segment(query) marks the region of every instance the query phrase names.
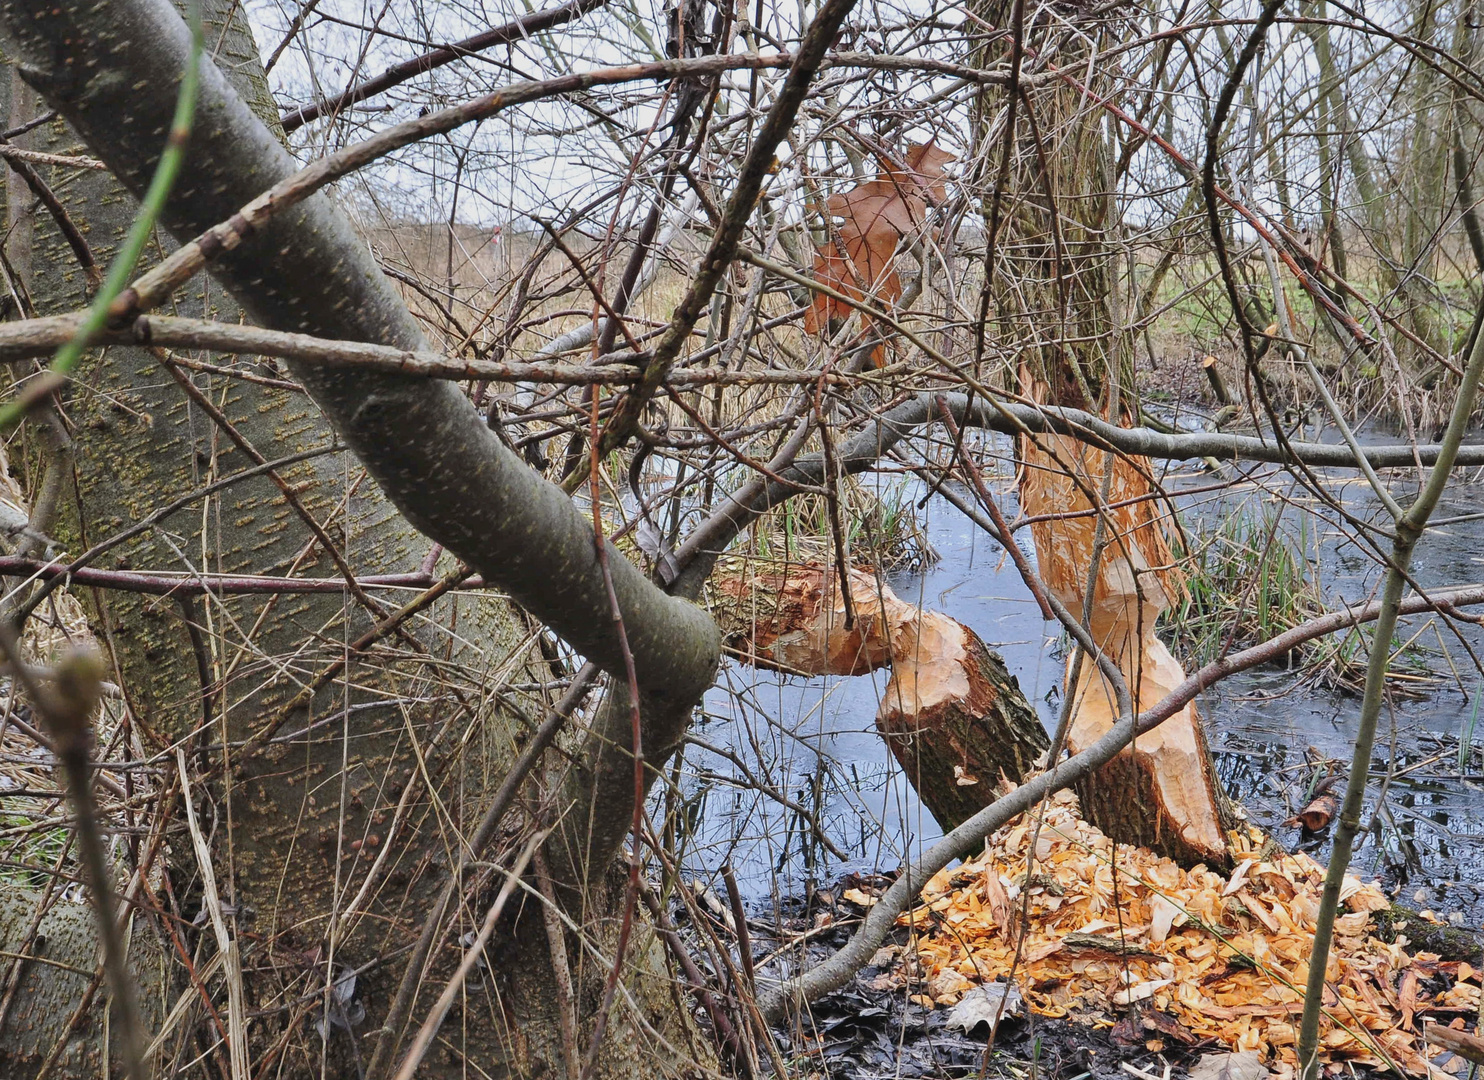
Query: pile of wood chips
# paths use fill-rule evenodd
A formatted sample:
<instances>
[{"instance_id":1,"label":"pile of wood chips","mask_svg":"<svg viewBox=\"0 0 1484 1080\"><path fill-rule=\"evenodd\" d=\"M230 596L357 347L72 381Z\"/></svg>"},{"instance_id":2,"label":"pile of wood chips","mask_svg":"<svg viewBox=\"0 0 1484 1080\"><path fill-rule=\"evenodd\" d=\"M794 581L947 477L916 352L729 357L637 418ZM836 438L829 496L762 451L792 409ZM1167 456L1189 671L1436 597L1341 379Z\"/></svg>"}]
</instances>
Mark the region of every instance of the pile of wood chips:
<instances>
[{"instance_id":1,"label":"pile of wood chips","mask_svg":"<svg viewBox=\"0 0 1484 1080\"><path fill-rule=\"evenodd\" d=\"M1303 992L1324 870L1307 855L1287 855L1256 828L1243 827L1233 841L1237 866L1229 878L1201 866L1188 871L1145 849L1113 844L1102 832L1081 818L1074 795L1065 792L1051 799L1037 838L1030 816L1017 819L989 838L984 855L933 877L919 906L900 920L915 929L914 945L927 993L914 997L921 1005L951 1006L976 985L1009 976L1019 950L1013 979L1037 1015L1074 1016L1158 1051L1168 1042L1217 1040L1235 1051L1256 1051L1279 1078L1293 1075ZM1479 973L1467 963L1442 962L1435 954L1406 952L1404 936L1391 945L1373 936L1372 913L1390 906L1381 889L1351 876L1346 881L1330 961L1321 1046L1333 1073L1344 1061L1443 1079L1422 1040L1422 1020L1472 1026L1480 1004ZM1023 941L1015 941L1028 895L1028 919ZM1027 860L1032 842L1037 846L1027 889ZM1469 1066L1453 1058L1446 1072Z\"/></svg>"}]
</instances>

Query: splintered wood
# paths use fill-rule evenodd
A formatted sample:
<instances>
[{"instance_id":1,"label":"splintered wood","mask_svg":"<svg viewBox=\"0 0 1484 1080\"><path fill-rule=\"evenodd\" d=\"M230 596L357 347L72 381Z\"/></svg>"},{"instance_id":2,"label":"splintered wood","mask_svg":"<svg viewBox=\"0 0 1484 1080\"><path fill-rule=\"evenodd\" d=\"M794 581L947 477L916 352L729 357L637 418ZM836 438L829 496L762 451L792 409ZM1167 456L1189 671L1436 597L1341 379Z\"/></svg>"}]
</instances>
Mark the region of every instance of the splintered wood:
<instances>
[{"instance_id":1,"label":"splintered wood","mask_svg":"<svg viewBox=\"0 0 1484 1080\"><path fill-rule=\"evenodd\" d=\"M848 622L838 576L831 567L810 564L717 578L713 610L731 646L748 663L796 674L860 675L890 664L892 672L876 716L877 726L924 803L943 827L952 828L993 801L1001 777L1019 782L1049 743L1046 732L1003 663L972 630L947 616L906 604L872 574L852 567L849 578L853 620Z\"/></svg>"},{"instance_id":2,"label":"splintered wood","mask_svg":"<svg viewBox=\"0 0 1484 1080\"><path fill-rule=\"evenodd\" d=\"M855 620L848 628L838 577L832 567L806 563L778 571L759 570L748 575L728 574L716 578L713 612L730 645L750 664L794 674L859 675L876 670L890 663L890 628L910 617L913 609L867 572L851 567L849 582Z\"/></svg>"},{"instance_id":3,"label":"splintered wood","mask_svg":"<svg viewBox=\"0 0 1484 1080\"><path fill-rule=\"evenodd\" d=\"M1050 744L1043 727L1004 664L971 629L940 613L910 609L911 617L895 625L892 640L892 677L884 691L876 719L878 729L926 806L944 829L953 829L994 800L1001 780L1021 781Z\"/></svg>"},{"instance_id":4,"label":"splintered wood","mask_svg":"<svg viewBox=\"0 0 1484 1080\"><path fill-rule=\"evenodd\" d=\"M1154 632L1158 617L1177 597L1182 584L1163 533L1164 503L1153 497L1145 460L1113 456L1105 508L1100 515L1089 512L1102 495L1109 454L1069 437L1049 435L1024 444L1020 494L1022 513L1044 519L1031 523L1041 579L1071 613L1082 614L1101 521L1103 548L1098 562L1089 629L1094 642L1119 666L1139 712L1157 703L1185 679L1185 672ZM1136 742L1079 787L1088 817L1120 840L1149 846L1188 866L1203 862L1227 865L1226 808L1212 774L1199 717L1192 703ZM1080 669L1068 745L1073 754L1091 745L1113 726L1119 715L1113 689L1090 657Z\"/></svg>"},{"instance_id":5,"label":"splintered wood","mask_svg":"<svg viewBox=\"0 0 1484 1080\"><path fill-rule=\"evenodd\" d=\"M1016 819L989 839L984 855L934 876L923 891L923 903L899 921L912 927L926 990L913 998L925 1006L952 1006L971 988L1011 974L1036 1014L1073 1017L1148 1041L1215 1039L1238 1051L1257 1051L1280 1076L1291 1076L1323 869L1307 856L1268 850L1258 829L1232 833L1237 866L1229 877L1201 865L1188 870L1146 849L1117 844L1080 816L1075 796L1065 792L1049 802L1031 866L1028 862L1035 826L1029 816ZM1415 1076L1429 1076L1422 1022L1474 1021L1479 1005L1478 973L1468 964L1442 962L1434 954L1406 952L1404 937L1389 945L1373 935L1372 913L1390 906L1380 888L1350 875L1341 894L1349 911L1337 920L1320 1043L1325 1061L1400 1068ZM1022 903L1028 913L1023 935L1019 933Z\"/></svg>"}]
</instances>

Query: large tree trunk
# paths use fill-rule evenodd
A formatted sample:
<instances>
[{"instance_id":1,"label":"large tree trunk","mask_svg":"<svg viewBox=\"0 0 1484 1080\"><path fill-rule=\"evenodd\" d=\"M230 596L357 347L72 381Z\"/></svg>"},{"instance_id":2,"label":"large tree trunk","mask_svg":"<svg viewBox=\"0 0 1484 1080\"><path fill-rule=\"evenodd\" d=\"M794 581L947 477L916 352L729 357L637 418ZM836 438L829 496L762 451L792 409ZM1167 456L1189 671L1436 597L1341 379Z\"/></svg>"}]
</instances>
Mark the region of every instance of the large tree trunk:
<instances>
[{"instance_id":1,"label":"large tree trunk","mask_svg":"<svg viewBox=\"0 0 1484 1080\"><path fill-rule=\"evenodd\" d=\"M360 968L363 1051L387 1014L412 942L448 870L454 830L467 838L527 729L477 686L478 673L499 669L515 637L505 599L457 594L438 601L394 654L365 653L306 699L300 691L345 658L345 645L409 597L391 593L371 612L349 595L199 599L191 613L153 598L109 593L95 608L141 733L152 750L184 740L211 779L216 867L248 968L251 1007L269 1010L249 1028L254 1045L289 1039L288 1072L318 1072L320 1042L298 1009L273 1009L326 982L327 969ZM200 391L266 459L331 442L330 418L371 475L343 456L286 468L283 478L358 575L416 570L431 545L409 521L511 593L607 671L624 669L603 583L589 526L567 499L504 450L454 385L293 368L315 400L250 382L197 379ZM147 181L163 142L186 47L185 26L166 4L144 0L115 4L0 5L20 74L67 118L34 133L35 148L74 152L83 140L136 193ZM115 347L87 361L65 403L76 441L76 497L61 533L73 552L205 482L252 464L145 349ZM420 332L346 222L322 195L285 214L213 268L249 317L271 327L420 348ZM606 871L629 825L633 796L629 709L615 699L567 749L579 764L541 785L577 825L554 836L547 857L600 948L613 951L613 897ZM198 504L115 553L121 565L150 569L336 574L335 564L279 487L259 478L228 489L205 515ZM492 1074L561 1071L562 1028L550 989L556 980L538 916L504 946L494 980L466 997L471 1013L451 1051L429 1055L424 1071ZM704 612L663 595L611 547L609 561L644 699L646 757L657 766L671 750L716 665L718 636ZM295 168L282 148L208 61L187 170L163 222L177 238L197 235ZM630 946L631 989L641 1011L615 1007L599 1070L619 1075L666 1074L683 1066L666 1047L694 1051L649 936ZM35 964L26 970L0 1040L0 1075L28 1076L62 1036L90 980ZM132 219L135 203L107 174L81 173L56 186L103 264ZM270 123L274 115L250 35L232 3L207 2L208 40L239 93ZM43 312L75 309L84 300L84 277L51 220L36 220L29 286ZM136 914L133 930L142 1000L156 1023L186 988L164 938ZM97 1075L102 1034L100 990L55 1075ZM225 768L221 744L249 739L296 700L282 730L303 734ZM16 950L35 900L9 891L0 900L0 949ZM178 310L237 315L216 279L199 279L179 296ZM584 1036L590 1029L606 971L574 952ZM175 872L188 920L196 914L188 845L177 845ZM330 1074L354 1073L351 1040L332 1030ZM57 914L79 939L77 967L92 969L85 925L71 909ZM442 984L436 967L424 981L417 1019ZM76 41L89 41L86 65L66 51ZM205 686L188 617L204 646ZM484 914L458 907L465 926Z\"/></svg>"},{"instance_id":2,"label":"large tree trunk","mask_svg":"<svg viewBox=\"0 0 1484 1080\"><path fill-rule=\"evenodd\" d=\"M1117 225L1112 155L1102 113L1092 104L1111 91L1111 84L1085 91L1068 83L1048 82L1024 94L1010 143L992 135L991 115L979 113L989 179L1005 166L1002 200L985 199L994 277L991 322L1001 349L1020 357L1020 392L1040 403L1079 408L1116 419L1131 411L1130 351L1118 304L1120 273L1112 234ZM1091 618L1085 624L1095 643L1119 664L1137 710L1160 699L1159 687L1179 682L1180 668L1154 634L1155 622L1180 586L1162 531L1163 504L1155 501L1145 459L1119 457L1063 436L1032 436L1021 439L1020 510L1032 518L1038 574L1069 612L1081 619L1093 578ZM1118 841L1146 843L1184 863L1227 860L1226 810L1194 709L1187 709L1078 786L1084 814ZM1066 748L1075 754L1105 733L1118 720L1111 690L1090 662L1077 676ZM1037 20L1024 27L1027 49L1082 77L1089 37L1103 34L1108 23L1099 16L1097 23L1076 30ZM1009 28L1015 4L986 0L975 7L989 27Z\"/></svg>"}]
</instances>

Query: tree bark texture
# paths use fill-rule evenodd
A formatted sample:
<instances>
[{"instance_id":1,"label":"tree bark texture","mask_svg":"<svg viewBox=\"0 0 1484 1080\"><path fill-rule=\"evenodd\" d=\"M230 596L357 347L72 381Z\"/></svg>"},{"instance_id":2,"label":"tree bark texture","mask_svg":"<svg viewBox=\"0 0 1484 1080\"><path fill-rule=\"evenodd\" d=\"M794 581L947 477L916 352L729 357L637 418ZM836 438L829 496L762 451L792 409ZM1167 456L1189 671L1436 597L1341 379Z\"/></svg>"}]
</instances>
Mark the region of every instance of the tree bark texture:
<instances>
[{"instance_id":1,"label":"tree bark texture","mask_svg":"<svg viewBox=\"0 0 1484 1080\"><path fill-rule=\"evenodd\" d=\"M221 815L232 815L228 900L256 918L236 925L266 968L335 950L337 966L356 967L408 944L447 866L448 828L469 832L523 733L509 714L494 711L475 687L450 685L441 662L503 660L512 639L506 602L490 595L442 599L418 631L422 649L439 648L438 664L360 657L283 728L310 732L233 766L238 781L213 793ZM198 380L198 389L266 459L329 442L335 433L356 452L371 482L345 457L287 468L283 477L358 575L415 570L433 540L484 574L610 673L624 666L589 523L565 496L504 449L457 386L416 379L290 366L314 401L253 383ZM181 18L165 0L127 0L111 4L0 5L7 55L28 85L67 119L33 133L35 149L78 149L79 139L108 164L123 186L101 173L67 177L65 200L104 264L128 225L163 144L190 40ZM96 609L139 726L160 746L191 735L206 747L251 737L376 618L349 597L203 599L193 620L208 644L213 684L203 688L190 634L176 605L153 598L108 596ZM196 402L182 394L148 350L112 346L86 363L64 405L75 426L78 497L63 537L75 549L137 519L164 500L251 463ZM176 297L181 313L243 314L270 328L424 349L416 323L331 199L319 195L277 218ZM206 60L188 163L162 223L177 240L190 239L298 168L261 117L274 117L249 31L226 0L204 4L217 63ZM116 553L125 566L335 574L331 559L278 487L261 478L232 489L204 516L198 506ZM608 558L643 696L645 757L657 766L676 744L718 661L718 634L703 610L664 595L610 545ZM629 714L624 694L598 711L555 798L585 830L550 842L552 872L579 892L591 875L587 909L602 943L609 896L606 870L628 827L634 791ZM509 1023L467 1025L463 1047L491 1071L550 1067L559 1043L546 944L537 932L514 942L501 996ZM59 1034L71 1011L55 999L56 972L29 968L10 1021L38 1024L34 1045L0 1036L0 1074L23 1076L40 1062L28 1048ZM74 309L84 301L84 277L50 221L40 218L33 239L32 290L43 312ZM633 991L673 1046L687 1042L647 938L631 948ZM637 1040L618 1009L601 1066L619 1074L667 1070L662 1044ZM364 917L342 921L336 876L358 888L374 861L371 835L397 848L381 862ZM394 961L373 966L357 989L374 1031L401 973ZM398 798L421 774L406 740L417 736L436 790L415 792L393 837ZM97 1050L97 1022L74 1033L73 1076ZM142 969L143 995L160 1008L172 999L170 982ZM583 957L578 977L603 978ZM436 1070L461 1067L440 1053ZM336 1035L331 1056L350 1051ZM88 42L85 64L72 50Z\"/></svg>"},{"instance_id":2,"label":"tree bark texture","mask_svg":"<svg viewBox=\"0 0 1484 1080\"><path fill-rule=\"evenodd\" d=\"M1120 418L1130 350L1122 327L1112 155L1102 113L1083 90L1053 81L1005 105L997 118L980 111L980 136L996 147L991 157L1003 171L999 199L985 208L992 255L991 323L1001 341L1025 341L1018 378L1022 393L1037 402ZM1031 435L1021 438L1020 511L1038 520L1032 526L1038 574L1067 610L1080 617L1091 600L1089 629L1095 642L1114 656L1135 696L1135 709L1159 699L1143 689L1180 682L1184 674L1154 634L1154 624L1180 584L1162 529L1163 505L1155 500L1147 460L1099 450L1062 435ZM1181 862L1226 861L1225 809L1193 708L1165 723L1156 741L1173 741L1179 752L1138 745L1082 782L1078 790L1086 816L1116 840L1150 844ZM1090 662L1080 674L1066 743L1073 754L1097 741L1118 719L1110 690ZM1028 17L1022 31L1027 51L1052 59L1063 70L1076 70L1090 42L1073 29ZM981 0L975 7L989 26L1011 28L1019 7L1004 0Z\"/></svg>"},{"instance_id":3,"label":"tree bark texture","mask_svg":"<svg viewBox=\"0 0 1484 1080\"><path fill-rule=\"evenodd\" d=\"M1022 782L1051 743L1045 730L1000 656L989 649L973 630L938 612L914 612L914 618L897 629L891 676L877 714L876 725L914 788L945 832L958 826L995 800L1001 781Z\"/></svg>"},{"instance_id":4,"label":"tree bark texture","mask_svg":"<svg viewBox=\"0 0 1484 1080\"><path fill-rule=\"evenodd\" d=\"M1122 458L1061 436L1046 436L1025 452L1026 472L1021 484L1022 512L1038 516L1083 511L1085 516L1033 523L1040 578L1068 610L1081 614L1088 597L1088 578L1094 574L1088 629L1094 642L1114 659L1130 687L1136 712L1148 707L1184 680L1185 673L1155 632L1159 616L1177 597L1181 581L1163 534L1165 505L1152 497L1147 460ZM1150 847L1188 866L1201 862L1223 865L1229 860L1225 831L1230 825L1228 805L1210 761L1200 719L1192 703L1085 780L1077 788L1084 815L1116 840ZM1084 657L1077 680L1066 746L1074 754L1098 741L1118 720L1114 694L1090 657ZM1112 506L1094 515L1086 513L1095 506Z\"/></svg>"}]
</instances>

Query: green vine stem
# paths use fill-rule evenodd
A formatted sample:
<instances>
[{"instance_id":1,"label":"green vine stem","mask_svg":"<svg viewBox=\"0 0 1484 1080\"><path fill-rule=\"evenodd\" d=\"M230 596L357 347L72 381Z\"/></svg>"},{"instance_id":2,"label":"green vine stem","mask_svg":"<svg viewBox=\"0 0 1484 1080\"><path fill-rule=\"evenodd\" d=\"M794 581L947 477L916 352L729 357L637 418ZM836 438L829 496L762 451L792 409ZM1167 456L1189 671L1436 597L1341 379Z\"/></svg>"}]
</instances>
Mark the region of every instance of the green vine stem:
<instances>
[{"instance_id":1,"label":"green vine stem","mask_svg":"<svg viewBox=\"0 0 1484 1080\"><path fill-rule=\"evenodd\" d=\"M1359 829L1373 745L1385 691L1385 683L1391 657L1391 645L1413 552L1448 482L1450 470L1467 427L1484 370L1484 333L1475 339L1437 459L1418 497L1396 520L1396 536L1383 587L1380 612L1371 645L1351 769L1337 825L1317 917L1299 1036L1300 1080L1314 1080L1318 1070L1317 1045L1328 958L1344 878Z\"/></svg>"},{"instance_id":2,"label":"green vine stem","mask_svg":"<svg viewBox=\"0 0 1484 1080\"><path fill-rule=\"evenodd\" d=\"M11 432L35 405L61 386L77 365L86 350L107 326L110 307L116 297L126 289L182 168L196 110L203 39L199 5L193 1L187 5L186 19L192 34L192 48L182 76L171 126L159 161L128 235L113 259L101 290L96 294L80 330L58 349L48 370L31 379L16 398L0 410L0 434Z\"/></svg>"}]
</instances>

